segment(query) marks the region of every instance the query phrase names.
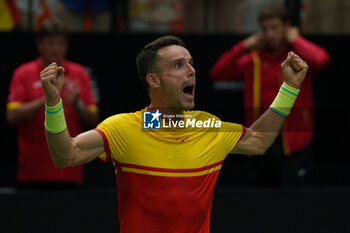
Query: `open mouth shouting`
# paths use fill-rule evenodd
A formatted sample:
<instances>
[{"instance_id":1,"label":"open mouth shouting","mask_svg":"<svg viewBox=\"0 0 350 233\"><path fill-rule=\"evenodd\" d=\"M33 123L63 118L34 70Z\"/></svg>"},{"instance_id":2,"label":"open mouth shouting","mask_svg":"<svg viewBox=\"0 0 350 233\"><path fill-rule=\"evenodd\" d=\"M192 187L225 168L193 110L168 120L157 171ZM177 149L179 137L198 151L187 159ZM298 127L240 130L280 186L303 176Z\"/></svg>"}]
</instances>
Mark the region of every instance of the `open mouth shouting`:
<instances>
[{"instance_id":1,"label":"open mouth shouting","mask_svg":"<svg viewBox=\"0 0 350 233\"><path fill-rule=\"evenodd\" d=\"M182 92L186 99L191 100L195 99L194 98L194 93L195 85L193 84L187 84L187 86L186 84L182 90Z\"/></svg>"}]
</instances>

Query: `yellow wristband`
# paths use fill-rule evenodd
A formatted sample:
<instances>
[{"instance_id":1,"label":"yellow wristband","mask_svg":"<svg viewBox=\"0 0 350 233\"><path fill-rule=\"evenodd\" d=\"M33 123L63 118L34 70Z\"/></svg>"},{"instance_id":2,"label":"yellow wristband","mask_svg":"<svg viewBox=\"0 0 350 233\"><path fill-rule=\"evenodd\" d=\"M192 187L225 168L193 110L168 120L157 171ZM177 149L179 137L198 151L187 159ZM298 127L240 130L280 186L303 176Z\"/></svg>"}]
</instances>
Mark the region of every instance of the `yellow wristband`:
<instances>
[{"instance_id":1,"label":"yellow wristband","mask_svg":"<svg viewBox=\"0 0 350 233\"><path fill-rule=\"evenodd\" d=\"M60 99L60 101L57 105L52 107L48 106L45 103L45 127L47 132L54 133L60 133L64 131L67 128L65 120L62 102L62 99Z\"/></svg>"},{"instance_id":2,"label":"yellow wristband","mask_svg":"<svg viewBox=\"0 0 350 233\"><path fill-rule=\"evenodd\" d=\"M287 117L288 116L295 101L298 95L300 90L294 88L290 86L285 83L283 83L275 99L272 104L271 103L270 109L279 114L285 117Z\"/></svg>"}]
</instances>

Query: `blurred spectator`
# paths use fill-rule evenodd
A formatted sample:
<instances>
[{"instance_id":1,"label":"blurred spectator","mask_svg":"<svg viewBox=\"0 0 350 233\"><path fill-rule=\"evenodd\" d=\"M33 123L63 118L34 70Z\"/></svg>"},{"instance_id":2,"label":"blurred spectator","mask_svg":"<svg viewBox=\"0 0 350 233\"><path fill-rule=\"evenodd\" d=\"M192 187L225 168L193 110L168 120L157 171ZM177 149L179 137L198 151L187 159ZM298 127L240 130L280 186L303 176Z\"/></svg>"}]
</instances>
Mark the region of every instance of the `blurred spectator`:
<instances>
[{"instance_id":1,"label":"blurred spectator","mask_svg":"<svg viewBox=\"0 0 350 233\"><path fill-rule=\"evenodd\" d=\"M302 57L308 64L310 68L307 75L293 109L286 121L282 132L280 136L265 155L253 159L257 168L257 184L262 185L288 184L293 185L307 183L310 177L312 161L312 152L311 145L313 137L314 110L312 86L313 76L329 62L329 56L324 49L300 36L298 28L291 26L288 10L283 4L275 2L267 6L260 11L258 18L262 31L254 34L235 45L221 56L211 70L211 78L215 80L244 80L244 93L245 119L248 126L254 122L272 103L283 81L280 65L291 50Z\"/></svg>"},{"instance_id":2,"label":"blurred spectator","mask_svg":"<svg viewBox=\"0 0 350 233\"><path fill-rule=\"evenodd\" d=\"M83 167L79 166L68 168L56 168L53 163L46 145L45 130L44 125L45 97L40 78L40 72L50 63L55 62L65 67L66 80L61 94L65 108L65 114L69 131L73 135L77 135L83 131L83 123L90 127L94 127L98 122L97 106L91 89L89 76L81 65L72 62L65 59L67 44L67 37L66 30L61 21L56 20L44 21L38 32L36 40L37 46L40 56L36 59L20 66L14 71L10 86L7 107L7 119L9 123L16 125L18 133L18 169L17 176L20 187L44 187L65 186L73 186L83 181Z\"/></svg>"},{"instance_id":3,"label":"blurred spectator","mask_svg":"<svg viewBox=\"0 0 350 233\"><path fill-rule=\"evenodd\" d=\"M55 14L55 9L56 1L58 0L36 0L26 1L18 0L14 0L15 4L19 11L21 20L20 20L18 28L22 30L38 30L43 22L46 20L51 19Z\"/></svg>"},{"instance_id":4,"label":"blurred spectator","mask_svg":"<svg viewBox=\"0 0 350 233\"><path fill-rule=\"evenodd\" d=\"M112 0L61 0L57 2L56 16L62 20L67 26L70 31L87 31L106 32L110 30L111 20L111 12Z\"/></svg>"},{"instance_id":5,"label":"blurred spectator","mask_svg":"<svg viewBox=\"0 0 350 233\"><path fill-rule=\"evenodd\" d=\"M350 0L339 0L335 1L323 0L308 0L306 1L302 1L302 8L300 14L302 22L302 27L304 32L307 33L338 34L342 35L350 33Z\"/></svg>"},{"instance_id":6,"label":"blurred spectator","mask_svg":"<svg viewBox=\"0 0 350 233\"><path fill-rule=\"evenodd\" d=\"M128 14L129 18L129 29L132 31L142 31L165 32L184 32L183 11L183 0L129 0Z\"/></svg>"}]
</instances>

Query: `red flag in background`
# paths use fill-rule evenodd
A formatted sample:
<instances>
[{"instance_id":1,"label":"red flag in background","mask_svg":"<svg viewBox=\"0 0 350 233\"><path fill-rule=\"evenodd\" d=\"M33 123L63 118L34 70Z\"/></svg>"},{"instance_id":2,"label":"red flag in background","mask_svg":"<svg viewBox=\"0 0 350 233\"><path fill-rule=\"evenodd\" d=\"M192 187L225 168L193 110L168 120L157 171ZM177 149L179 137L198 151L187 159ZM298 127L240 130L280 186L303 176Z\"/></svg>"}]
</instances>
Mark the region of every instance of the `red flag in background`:
<instances>
[{"instance_id":1,"label":"red flag in background","mask_svg":"<svg viewBox=\"0 0 350 233\"><path fill-rule=\"evenodd\" d=\"M42 24L45 20L51 19L51 15L50 10L48 6L45 1L46 0L40 0L39 5L39 9L40 7L39 13L36 18L35 26L35 30L38 30Z\"/></svg>"}]
</instances>

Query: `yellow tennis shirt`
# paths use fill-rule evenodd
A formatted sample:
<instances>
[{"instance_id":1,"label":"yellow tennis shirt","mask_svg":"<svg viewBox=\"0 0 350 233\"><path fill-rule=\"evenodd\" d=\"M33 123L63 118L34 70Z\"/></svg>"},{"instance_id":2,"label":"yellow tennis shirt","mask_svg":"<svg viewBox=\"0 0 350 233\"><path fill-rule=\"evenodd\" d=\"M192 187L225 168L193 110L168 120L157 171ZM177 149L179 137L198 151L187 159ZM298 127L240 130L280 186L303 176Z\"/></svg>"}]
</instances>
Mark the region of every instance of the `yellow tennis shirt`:
<instances>
[{"instance_id":1,"label":"yellow tennis shirt","mask_svg":"<svg viewBox=\"0 0 350 233\"><path fill-rule=\"evenodd\" d=\"M245 127L239 124L221 122L220 128L190 127L180 127L153 129L143 129L143 113L146 109L132 113L114 115L100 123L96 129L104 138L105 152L98 157L104 162L112 161L116 171L119 206L119 219L122 233L126 232L131 233L137 232L150 233L209 233L209 228L211 207L214 187L224 159L234 147L245 132ZM190 119L198 121L220 121L217 117L202 111L185 111L183 120Z\"/></svg>"}]
</instances>

